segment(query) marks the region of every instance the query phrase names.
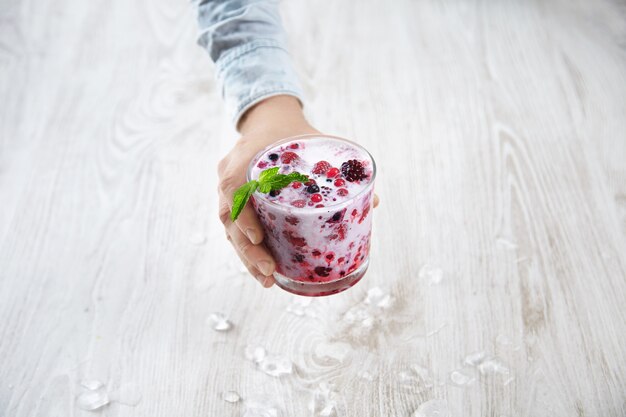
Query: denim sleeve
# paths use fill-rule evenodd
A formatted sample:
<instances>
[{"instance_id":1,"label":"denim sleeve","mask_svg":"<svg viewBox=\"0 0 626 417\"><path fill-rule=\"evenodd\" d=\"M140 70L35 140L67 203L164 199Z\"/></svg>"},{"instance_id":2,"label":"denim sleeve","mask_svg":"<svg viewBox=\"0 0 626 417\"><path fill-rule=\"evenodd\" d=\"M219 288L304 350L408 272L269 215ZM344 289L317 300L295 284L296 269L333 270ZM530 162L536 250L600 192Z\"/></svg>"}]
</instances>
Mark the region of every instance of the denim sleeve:
<instances>
[{"instance_id":1,"label":"denim sleeve","mask_svg":"<svg viewBox=\"0 0 626 417\"><path fill-rule=\"evenodd\" d=\"M295 96L302 102L302 90L286 47L286 37L281 24L277 1L265 0L202 0L198 6L198 19L201 30L198 43L206 49L216 65L217 77L224 100L236 124L247 109L264 99L273 96L283 94Z\"/></svg>"}]
</instances>

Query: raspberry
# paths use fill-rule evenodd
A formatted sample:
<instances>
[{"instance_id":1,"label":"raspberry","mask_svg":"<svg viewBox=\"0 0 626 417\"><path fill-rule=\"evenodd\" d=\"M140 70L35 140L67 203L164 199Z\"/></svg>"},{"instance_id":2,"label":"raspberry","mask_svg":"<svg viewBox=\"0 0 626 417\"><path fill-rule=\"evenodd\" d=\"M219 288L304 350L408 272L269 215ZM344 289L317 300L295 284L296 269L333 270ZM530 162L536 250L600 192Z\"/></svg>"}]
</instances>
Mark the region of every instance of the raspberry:
<instances>
[{"instance_id":1,"label":"raspberry","mask_svg":"<svg viewBox=\"0 0 626 417\"><path fill-rule=\"evenodd\" d=\"M299 144L297 143L293 143L289 145L289 148L293 149L297 149L299 148Z\"/></svg>"},{"instance_id":2,"label":"raspberry","mask_svg":"<svg viewBox=\"0 0 626 417\"><path fill-rule=\"evenodd\" d=\"M337 190L337 195L340 196L344 196L348 195L348 190L344 188L341 188Z\"/></svg>"},{"instance_id":3,"label":"raspberry","mask_svg":"<svg viewBox=\"0 0 626 417\"><path fill-rule=\"evenodd\" d=\"M265 161L260 161L257 166L262 169L266 167L269 164Z\"/></svg>"},{"instance_id":4,"label":"raspberry","mask_svg":"<svg viewBox=\"0 0 626 417\"><path fill-rule=\"evenodd\" d=\"M327 172L327 177L331 178L337 176L339 173L339 169L335 168L330 168Z\"/></svg>"},{"instance_id":5,"label":"raspberry","mask_svg":"<svg viewBox=\"0 0 626 417\"><path fill-rule=\"evenodd\" d=\"M315 202L313 203L318 203L322 201L323 198L321 194L313 194L311 197L311 201Z\"/></svg>"},{"instance_id":6,"label":"raspberry","mask_svg":"<svg viewBox=\"0 0 626 417\"><path fill-rule=\"evenodd\" d=\"M297 189L299 189L302 185L302 183L300 182L293 182L292 184L292 188Z\"/></svg>"},{"instance_id":7,"label":"raspberry","mask_svg":"<svg viewBox=\"0 0 626 417\"><path fill-rule=\"evenodd\" d=\"M363 180L363 179L367 178L363 165L360 161L354 159L346 162L342 163L341 167L341 171L343 175L346 180L351 182Z\"/></svg>"},{"instance_id":8,"label":"raspberry","mask_svg":"<svg viewBox=\"0 0 626 417\"><path fill-rule=\"evenodd\" d=\"M298 155L293 152L287 151L289 152L284 152L280 157L282 163L285 164L289 164L299 158Z\"/></svg>"},{"instance_id":9,"label":"raspberry","mask_svg":"<svg viewBox=\"0 0 626 417\"><path fill-rule=\"evenodd\" d=\"M326 161L318 161L314 166L311 172L314 174L318 174L320 175L326 173L331 167L330 163Z\"/></svg>"},{"instance_id":10,"label":"raspberry","mask_svg":"<svg viewBox=\"0 0 626 417\"><path fill-rule=\"evenodd\" d=\"M341 186L345 185L345 181L342 179L337 179L334 181L334 185L337 187L343 187Z\"/></svg>"},{"instance_id":11,"label":"raspberry","mask_svg":"<svg viewBox=\"0 0 626 417\"><path fill-rule=\"evenodd\" d=\"M291 202L291 205L295 207L301 208L305 206L306 204L305 200L295 200Z\"/></svg>"}]
</instances>

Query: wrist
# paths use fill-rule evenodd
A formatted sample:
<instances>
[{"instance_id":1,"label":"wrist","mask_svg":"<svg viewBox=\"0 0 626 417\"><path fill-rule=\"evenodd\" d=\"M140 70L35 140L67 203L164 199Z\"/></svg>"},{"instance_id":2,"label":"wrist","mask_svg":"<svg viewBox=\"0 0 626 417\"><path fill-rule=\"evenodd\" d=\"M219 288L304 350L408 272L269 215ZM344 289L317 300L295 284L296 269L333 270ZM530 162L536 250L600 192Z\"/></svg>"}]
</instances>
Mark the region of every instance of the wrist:
<instances>
[{"instance_id":1,"label":"wrist","mask_svg":"<svg viewBox=\"0 0 626 417\"><path fill-rule=\"evenodd\" d=\"M270 97L258 103L247 111L239 121L238 128L242 135L249 135L257 133L271 134L278 140L282 134L286 136L297 134L315 133L317 132L305 119L301 104L296 97L285 95L279 95Z\"/></svg>"}]
</instances>

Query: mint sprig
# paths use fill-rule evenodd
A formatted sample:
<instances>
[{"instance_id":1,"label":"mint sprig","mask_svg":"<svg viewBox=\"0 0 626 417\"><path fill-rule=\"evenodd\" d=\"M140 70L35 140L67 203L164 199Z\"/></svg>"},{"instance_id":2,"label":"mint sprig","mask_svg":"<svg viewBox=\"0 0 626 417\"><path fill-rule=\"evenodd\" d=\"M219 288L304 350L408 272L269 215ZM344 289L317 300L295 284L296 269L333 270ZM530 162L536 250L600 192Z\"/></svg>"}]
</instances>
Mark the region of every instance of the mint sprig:
<instances>
[{"instance_id":1,"label":"mint sprig","mask_svg":"<svg viewBox=\"0 0 626 417\"><path fill-rule=\"evenodd\" d=\"M278 174L279 167L275 167L264 170L260 174L258 180L252 180L244 184L236 190L233 196L233 204L231 212L231 219L234 223L247 203L251 195L256 191L266 194L284 188L293 182L305 182L309 180L308 176L295 172L288 174Z\"/></svg>"}]
</instances>

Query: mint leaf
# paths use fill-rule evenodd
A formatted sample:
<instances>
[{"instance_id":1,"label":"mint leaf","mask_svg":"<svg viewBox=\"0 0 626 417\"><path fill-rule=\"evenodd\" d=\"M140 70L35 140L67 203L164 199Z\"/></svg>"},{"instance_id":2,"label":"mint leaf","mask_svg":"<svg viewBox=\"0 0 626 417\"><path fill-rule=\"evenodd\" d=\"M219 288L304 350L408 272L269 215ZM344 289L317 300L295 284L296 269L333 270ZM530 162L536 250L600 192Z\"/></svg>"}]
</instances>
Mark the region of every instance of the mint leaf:
<instances>
[{"instance_id":1,"label":"mint leaf","mask_svg":"<svg viewBox=\"0 0 626 417\"><path fill-rule=\"evenodd\" d=\"M304 182L308 181L308 177L304 175L295 172L287 175L279 174L274 176L267 180L262 186L267 189L269 186L268 192L272 190L279 190L287 186L293 182Z\"/></svg>"},{"instance_id":2,"label":"mint leaf","mask_svg":"<svg viewBox=\"0 0 626 417\"><path fill-rule=\"evenodd\" d=\"M268 193L272 190L271 185L267 180L265 182L261 182L259 186L259 191L262 193Z\"/></svg>"},{"instance_id":3,"label":"mint leaf","mask_svg":"<svg viewBox=\"0 0 626 417\"><path fill-rule=\"evenodd\" d=\"M258 181L262 184L269 179L277 175L279 170L279 167L275 167L273 168L267 169L263 171L260 173Z\"/></svg>"},{"instance_id":4,"label":"mint leaf","mask_svg":"<svg viewBox=\"0 0 626 417\"><path fill-rule=\"evenodd\" d=\"M257 189L262 193L266 194L274 190L279 190L287 186L293 182L304 182L308 181L308 176L301 174L297 172L293 172L287 175L283 174L278 174L279 167L273 167L260 172L258 181L254 180L248 182L236 190L233 196L233 204L231 212L231 219L234 223L247 203L250 197Z\"/></svg>"},{"instance_id":5,"label":"mint leaf","mask_svg":"<svg viewBox=\"0 0 626 417\"><path fill-rule=\"evenodd\" d=\"M254 192L257 188L259 184L257 181L253 180L244 184L239 188L235 192L233 196L233 206L231 212L231 219L233 222L236 220L247 203L250 197Z\"/></svg>"},{"instance_id":6,"label":"mint leaf","mask_svg":"<svg viewBox=\"0 0 626 417\"><path fill-rule=\"evenodd\" d=\"M307 175L304 175L297 172L293 172L287 175L287 176L291 178L292 180L292 182L301 182L303 183L308 181L309 179Z\"/></svg>"}]
</instances>

